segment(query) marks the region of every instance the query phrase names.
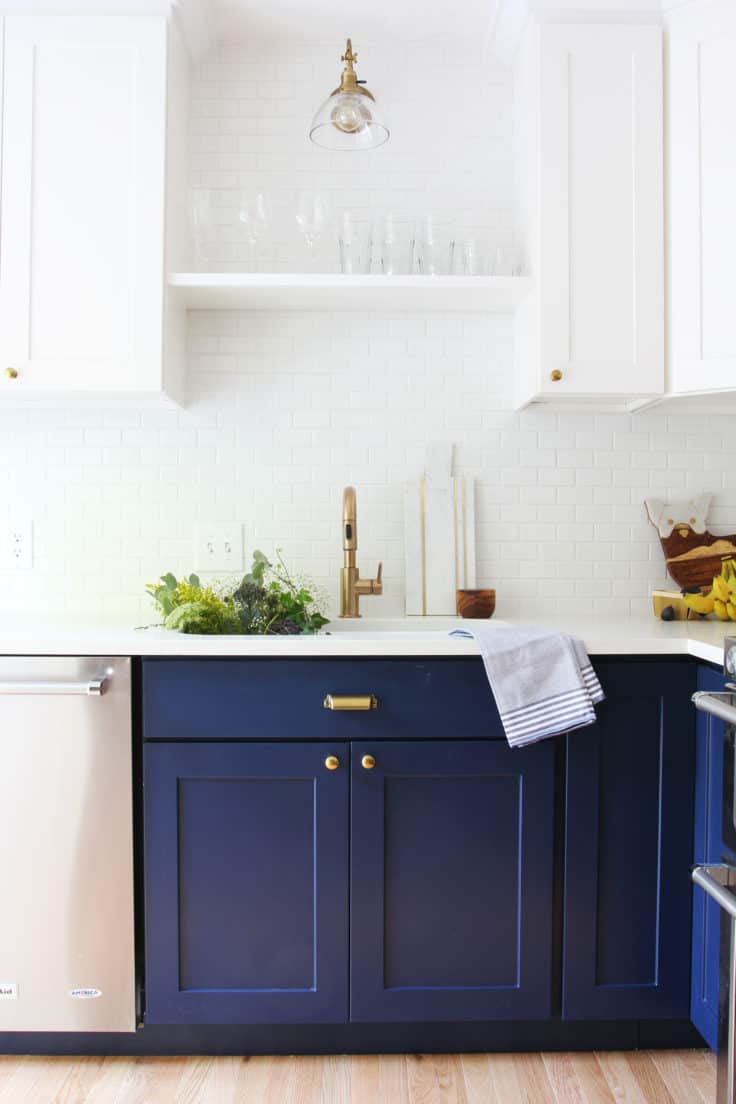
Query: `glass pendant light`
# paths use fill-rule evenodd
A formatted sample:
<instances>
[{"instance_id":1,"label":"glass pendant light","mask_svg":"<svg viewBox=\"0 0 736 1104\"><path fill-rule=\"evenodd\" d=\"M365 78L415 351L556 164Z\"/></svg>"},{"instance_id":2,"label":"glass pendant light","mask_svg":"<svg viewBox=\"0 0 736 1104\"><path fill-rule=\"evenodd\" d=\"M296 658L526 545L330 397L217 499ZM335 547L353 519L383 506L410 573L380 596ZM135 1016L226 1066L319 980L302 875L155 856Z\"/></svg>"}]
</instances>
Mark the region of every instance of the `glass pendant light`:
<instances>
[{"instance_id":1,"label":"glass pendant light","mask_svg":"<svg viewBox=\"0 0 736 1104\"><path fill-rule=\"evenodd\" d=\"M342 72L340 85L321 106L315 115L310 128L309 137L314 144L330 150L346 150L373 149L385 143L389 137L389 131L378 108L373 94L358 80L354 68L358 55L353 53L351 39L347 38L346 52L340 58L346 64Z\"/></svg>"}]
</instances>

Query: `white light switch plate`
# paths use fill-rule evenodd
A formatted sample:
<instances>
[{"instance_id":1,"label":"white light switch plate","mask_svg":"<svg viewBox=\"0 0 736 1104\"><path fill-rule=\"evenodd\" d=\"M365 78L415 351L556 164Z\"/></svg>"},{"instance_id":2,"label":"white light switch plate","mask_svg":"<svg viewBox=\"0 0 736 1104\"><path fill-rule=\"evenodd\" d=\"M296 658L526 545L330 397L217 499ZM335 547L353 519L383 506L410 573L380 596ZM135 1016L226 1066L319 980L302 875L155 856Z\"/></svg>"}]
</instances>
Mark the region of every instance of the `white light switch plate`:
<instances>
[{"instance_id":1,"label":"white light switch plate","mask_svg":"<svg viewBox=\"0 0 736 1104\"><path fill-rule=\"evenodd\" d=\"M30 570L33 566L33 522L28 519L16 519L8 522L0 522L0 570L7 571L19 571Z\"/></svg>"},{"instance_id":2,"label":"white light switch plate","mask_svg":"<svg viewBox=\"0 0 736 1104\"><path fill-rule=\"evenodd\" d=\"M243 569L243 539L242 526L237 524L220 523L218 524L203 524L195 527L194 546L194 555L195 571L210 572L235 572Z\"/></svg>"}]
</instances>

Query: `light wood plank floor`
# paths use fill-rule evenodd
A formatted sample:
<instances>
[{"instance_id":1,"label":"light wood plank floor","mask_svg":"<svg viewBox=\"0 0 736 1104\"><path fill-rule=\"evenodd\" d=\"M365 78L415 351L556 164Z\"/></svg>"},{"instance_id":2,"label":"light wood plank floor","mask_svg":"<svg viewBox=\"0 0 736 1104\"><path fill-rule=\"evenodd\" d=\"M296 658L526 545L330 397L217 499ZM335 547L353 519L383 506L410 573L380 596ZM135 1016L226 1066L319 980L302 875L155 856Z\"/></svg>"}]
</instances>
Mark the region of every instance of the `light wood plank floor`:
<instances>
[{"instance_id":1,"label":"light wood plank floor","mask_svg":"<svg viewBox=\"0 0 736 1104\"><path fill-rule=\"evenodd\" d=\"M715 1099L715 1060L709 1051L680 1051L466 1055L421 1055L310 1057L73 1058L0 1056L0 1104L711 1104Z\"/></svg>"}]
</instances>

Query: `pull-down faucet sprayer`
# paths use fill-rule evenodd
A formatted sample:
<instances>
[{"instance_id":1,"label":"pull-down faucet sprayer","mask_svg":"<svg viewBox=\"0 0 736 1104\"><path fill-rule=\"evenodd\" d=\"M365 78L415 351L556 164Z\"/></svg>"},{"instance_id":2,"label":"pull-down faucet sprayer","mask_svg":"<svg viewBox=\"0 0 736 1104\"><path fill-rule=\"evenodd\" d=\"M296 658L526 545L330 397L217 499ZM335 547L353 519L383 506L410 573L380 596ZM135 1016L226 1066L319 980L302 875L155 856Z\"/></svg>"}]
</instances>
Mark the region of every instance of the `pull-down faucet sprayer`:
<instances>
[{"instance_id":1,"label":"pull-down faucet sprayer","mask_svg":"<svg viewBox=\"0 0 736 1104\"><path fill-rule=\"evenodd\" d=\"M357 505L355 488L348 486L343 491L342 538L344 554L344 563L340 577L340 617L345 618L359 618L359 600L361 595L382 595L382 563L378 565L377 575L375 579L361 579L356 563L357 541Z\"/></svg>"}]
</instances>

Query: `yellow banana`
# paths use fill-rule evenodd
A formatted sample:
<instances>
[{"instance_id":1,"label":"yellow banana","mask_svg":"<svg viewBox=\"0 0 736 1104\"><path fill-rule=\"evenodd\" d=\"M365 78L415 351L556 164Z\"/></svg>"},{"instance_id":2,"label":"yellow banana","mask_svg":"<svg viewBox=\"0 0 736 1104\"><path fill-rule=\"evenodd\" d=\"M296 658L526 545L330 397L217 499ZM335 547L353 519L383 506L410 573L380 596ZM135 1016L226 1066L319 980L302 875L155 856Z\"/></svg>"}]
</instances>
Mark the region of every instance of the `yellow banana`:
<instances>
[{"instance_id":1,"label":"yellow banana","mask_svg":"<svg viewBox=\"0 0 736 1104\"><path fill-rule=\"evenodd\" d=\"M726 608L728 616L731 621L736 621L736 605L729 601L726 605Z\"/></svg>"},{"instance_id":2,"label":"yellow banana","mask_svg":"<svg viewBox=\"0 0 736 1104\"><path fill-rule=\"evenodd\" d=\"M706 615L713 612L715 601L712 592L708 595L696 594L684 594L684 601L688 608L701 615Z\"/></svg>"},{"instance_id":3,"label":"yellow banana","mask_svg":"<svg viewBox=\"0 0 736 1104\"><path fill-rule=\"evenodd\" d=\"M712 592L715 598L723 602L728 602L730 599L730 593L728 584L725 577L721 574L714 577L713 582Z\"/></svg>"},{"instance_id":4,"label":"yellow banana","mask_svg":"<svg viewBox=\"0 0 736 1104\"><path fill-rule=\"evenodd\" d=\"M714 601L714 611L718 619L722 621L729 621L729 616L726 605L723 601L716 599Z\"/></svg>"}]
</instances>

